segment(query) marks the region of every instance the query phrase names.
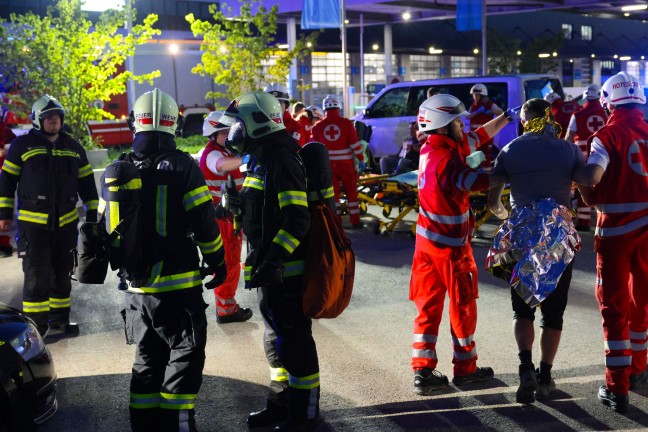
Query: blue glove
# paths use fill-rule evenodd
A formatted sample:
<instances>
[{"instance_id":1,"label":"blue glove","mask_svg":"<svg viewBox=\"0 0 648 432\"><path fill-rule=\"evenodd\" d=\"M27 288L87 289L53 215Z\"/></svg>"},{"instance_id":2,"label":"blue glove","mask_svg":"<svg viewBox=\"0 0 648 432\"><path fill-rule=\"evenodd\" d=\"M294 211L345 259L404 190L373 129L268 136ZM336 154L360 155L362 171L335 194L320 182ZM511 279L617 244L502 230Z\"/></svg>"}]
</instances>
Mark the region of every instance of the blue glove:
<instances>
[{"instance_id":1,"label":"blue glove","mask_svg":"<svg viewBox=\"0 0 648 432\"><path fill-rule=\"evenodd\" d=\"M492 115L493 113L493 111L489 109L490 110L486 110L485 109L484 114L488 115Z\"/></svg>"},{"instance_id":2,"label":"blue glove","mask_svg":"<svg viewBox=\"0 0 648 432\"><path fill-rule=\"evenodd\" d=\"M474 111L471 112L471 114L476 114L483 113L485 110L484 106L480 106L479 108Z\"/></svg>"},{"instance_id":3,"label":"blue glove","mask_svg":"<svg viewBox=\"0 0 648 432\"><path fill-rule=\"evenodd\" d=\"M250 155L248 154L246 154L242 156L241 159L242 164L248 164L250 159Z\"/></svg>"},{"instance_id":4,"label":"blue glove","mask_svg":"<svg viewBox=\"0 0 648 432\"><path fill-rule=\"evenodd\" d=\"M509 108L505 113L506 118L511 122L520 118L520 114L522 106L518 106L514 108Z\"/></svg>"},{"instance_id":5,"label":"blue glove","mask_svg":"<svg viewBox=\"0 0 648 432\"><path fill-rule=\"evenodd\" d=\"M364 172L366 169L366 163L361 161L359 163L359 170L360 172Z\"/></svg>"}]
</instances>

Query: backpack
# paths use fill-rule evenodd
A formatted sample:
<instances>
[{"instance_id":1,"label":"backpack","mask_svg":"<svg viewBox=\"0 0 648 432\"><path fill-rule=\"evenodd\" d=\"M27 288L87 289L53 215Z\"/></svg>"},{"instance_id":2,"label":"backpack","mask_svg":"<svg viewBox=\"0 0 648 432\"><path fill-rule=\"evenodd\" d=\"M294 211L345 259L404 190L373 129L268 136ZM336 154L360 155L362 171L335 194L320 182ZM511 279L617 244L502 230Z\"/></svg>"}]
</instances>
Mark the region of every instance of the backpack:
<instances>
[{"instance_id":1,"label":"backpack","mask_svg":"<svg viewBox=\"0 0 648 432\"><path fill-rule=\"evenodd\" d=\"M341 221L332 209L335 201L331 198L326 198L324 194L331 186L331 171L327 149L322 143L312 142L304 146L299 152L306 168L311 222L304 272L303 305L305 315L310 318L334 318L340 315L349 304L353 287L355 267L355 257L350 241L341 225Z\"/></svg>"}]
</instances>

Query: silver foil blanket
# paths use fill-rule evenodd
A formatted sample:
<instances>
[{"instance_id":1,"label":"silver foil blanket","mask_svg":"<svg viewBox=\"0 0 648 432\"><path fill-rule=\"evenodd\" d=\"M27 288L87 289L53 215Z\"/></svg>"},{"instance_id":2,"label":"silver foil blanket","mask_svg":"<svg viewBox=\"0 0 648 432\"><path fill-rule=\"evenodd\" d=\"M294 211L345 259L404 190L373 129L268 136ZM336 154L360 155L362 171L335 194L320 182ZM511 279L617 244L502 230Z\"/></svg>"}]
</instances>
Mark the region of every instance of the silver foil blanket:
<instances>
[{"instance_id":1,"label":"silver foil blanket","mask_svg":"<svg viewBox=\"0 0 648 432\"><path fill-rule=\"evenodd\" d=\"M574 226L569 209L556 203L552 198L546 198L516 209L511 213L510 218L502 223L495 236L486 259L486 269L497 277L504 279L524 300L531 307L537 306L553 292L565 269L581 246L581 240Z\"/></svg>"}]
</instances>

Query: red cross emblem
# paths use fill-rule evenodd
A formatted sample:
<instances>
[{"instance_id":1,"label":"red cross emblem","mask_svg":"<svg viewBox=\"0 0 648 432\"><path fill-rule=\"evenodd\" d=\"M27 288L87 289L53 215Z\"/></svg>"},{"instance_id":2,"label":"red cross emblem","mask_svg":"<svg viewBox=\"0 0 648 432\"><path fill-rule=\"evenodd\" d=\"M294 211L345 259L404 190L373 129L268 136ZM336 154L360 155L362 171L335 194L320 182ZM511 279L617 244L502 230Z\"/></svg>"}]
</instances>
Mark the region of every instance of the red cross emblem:
<instances>
[{"instance_id":1,"label":"red cross emblem","mask_svg":"<svg viewBox=\"0 0 648 432\"><path fill-rule=\"evenodd\" d=\"M572 103L568 102L568 103L563 104L561 108L562 112L569 114L572 113L580 108L580 106L576 103Z\"/></svg>"},{"instance_id":2,"label":"red cross emblem","mask_svg":"<svg viewBox=\"0 0 648 432\"><path fill-rule=\"evenodd\" d=\"M589 131L593 133L597 131L606 124L604 120L601 116L597 115L593 115L588 118L586 122L587 128Z\"/></svg>"},{"instance_id":3,"label":"red cross emblem","mask_svg":"<svg viewBox=\"0 0 648 432\"><path fill-rule=\"evenodd\" d=\"M341 136L341 132L338 126L334 124L331 124L326 127L324 131L324 134L329 141L337 141L337 139Z\"/></svg>"},{"instance_id":4,"label":"red cross emblem","mask_svg":"<svg viewBox=\"0 0 648 432\"><path fill-rule=\"evenodd\" d=\"M627 155L628 162L633 171L645 177L648 177L648 145L646 140L640 139L631 144L628 151L628 157Z\"/></svg>"}]
</instances>

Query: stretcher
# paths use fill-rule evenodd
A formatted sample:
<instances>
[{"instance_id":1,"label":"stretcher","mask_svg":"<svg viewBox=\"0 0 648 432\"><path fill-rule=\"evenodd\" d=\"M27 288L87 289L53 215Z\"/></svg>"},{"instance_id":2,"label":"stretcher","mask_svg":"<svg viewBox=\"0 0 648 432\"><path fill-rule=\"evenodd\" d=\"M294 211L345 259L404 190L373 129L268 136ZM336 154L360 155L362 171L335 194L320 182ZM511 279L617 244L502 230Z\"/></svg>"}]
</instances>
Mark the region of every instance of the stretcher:
<instances>
[{"instance_id":1,"label":"stretcher","mask_svg":"<svg viewBox=\"0 0 648 432\"><path fill-rule=\"evenodd\" d=\"M479 192L470 192L470 207L475 218L474 232L476 233L481 226L493 216L493 214L487 206L488 191L481 191ZM510 189L506 188L503 192L501 198L503 204L510 212Z\"/></svg>"}]
</instances>

